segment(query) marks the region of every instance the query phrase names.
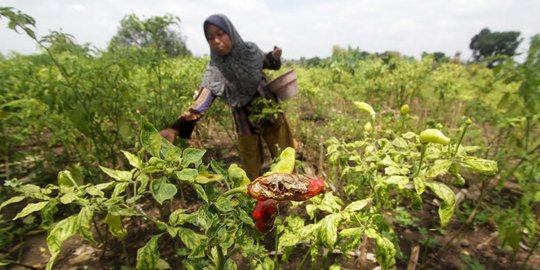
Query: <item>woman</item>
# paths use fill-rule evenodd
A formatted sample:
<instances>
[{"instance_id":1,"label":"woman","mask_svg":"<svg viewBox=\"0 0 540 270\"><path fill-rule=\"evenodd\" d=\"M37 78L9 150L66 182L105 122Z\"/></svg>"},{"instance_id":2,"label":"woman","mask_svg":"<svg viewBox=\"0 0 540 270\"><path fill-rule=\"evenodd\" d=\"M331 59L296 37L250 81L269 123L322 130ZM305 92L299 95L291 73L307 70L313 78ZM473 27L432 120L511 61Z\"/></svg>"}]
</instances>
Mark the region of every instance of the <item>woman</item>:
<instances>
[{"instance_id":1,"label":"woman","mask_svg":"<svg viewBox=\"0 0 540 270\"><path fill-rule=\"evenodd\" d=\"M277 105L277 99L266 87L266 79L263 73L262 69L279 69L281 65L281 49L276 47L270 52L265 54L253 42L244 42L232 24L226 16L217 14L207 18L204 23L204 32L211 51L211 59L204 74L197 97L188 110L182 113L175 123L160 132L163 137L172 142L176 136L189 138L197 121L203 116L216 97L218 97L232 108L237 132L240 157L247 175L252 180L259 176L263 160L262 138L266 143L272 156L277 156L279 150L288 147L294 147L294 140L285 117L281 112L261 117L261 104L267 106L271 104Z\"/></svg>"}]
</instances>

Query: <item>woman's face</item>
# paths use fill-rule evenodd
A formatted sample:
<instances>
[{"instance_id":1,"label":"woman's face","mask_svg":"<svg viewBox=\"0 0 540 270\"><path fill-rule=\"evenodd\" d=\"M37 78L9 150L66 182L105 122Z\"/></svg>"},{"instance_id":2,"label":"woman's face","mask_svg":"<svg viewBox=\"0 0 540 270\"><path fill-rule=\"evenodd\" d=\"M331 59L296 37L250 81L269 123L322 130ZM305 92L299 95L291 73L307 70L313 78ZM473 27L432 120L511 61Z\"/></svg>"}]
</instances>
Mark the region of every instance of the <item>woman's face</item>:
<instances>
[{"instance_id":1,"label":"woman's face","mask_svg":"<svg viewBox=\"0 0 540 270\"><path fill-rule=\"evenodd\" d=\"M231 52L232 48L232 43L228 34L219 28L211 24L209 24L206 29L206 38L212 51L221 56L226 56Z\"/></svg>"}]
</instances>

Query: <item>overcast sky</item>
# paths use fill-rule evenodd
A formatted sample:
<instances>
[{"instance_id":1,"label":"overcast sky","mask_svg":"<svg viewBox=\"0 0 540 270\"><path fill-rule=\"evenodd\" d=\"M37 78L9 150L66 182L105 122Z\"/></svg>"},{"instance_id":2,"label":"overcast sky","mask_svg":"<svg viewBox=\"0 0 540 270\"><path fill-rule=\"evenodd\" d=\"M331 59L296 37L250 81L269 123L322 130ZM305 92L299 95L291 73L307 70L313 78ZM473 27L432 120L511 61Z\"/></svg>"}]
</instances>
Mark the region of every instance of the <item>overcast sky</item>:
<instances>
[{"instance_id":1,"label":"overcast sky","mask_svg":"<svg viewBox=\"0 0 540 270\"><path fill-rule=\"evenodd\" d=\"M133 13L143 19L169 13L181 18L180 30L185 37L188 48L196 55L208 54L209 49L202 32L202 23L207 16L216 13L223 13L231 19L244 40L256 42L262 50L269 50L276 44L283 48L283 56L288 59L296 59L300 57L329 57L335 44L344 47L349 46L370 52L398 51L406 55L418 57L424 52L443 52L450 56L460 51L463 59L470 57L469 41L483 28L487 27L492 31L520 31L523 41L517 52L526 52L531 35L540 33L540 0L343 0L144 0L119 0L113 1L82 0L0 0L0 6L11 6L33 17L36 21L38 36L46 35L51 30L72 34L78 43L89 43L102 50L117 30L120 21L126 14ZM30 38L8 29L6 18L0 18L0 52L5 55L10 51L25 53L37 52L36 45Z\"/></svg>"}]
</instances>

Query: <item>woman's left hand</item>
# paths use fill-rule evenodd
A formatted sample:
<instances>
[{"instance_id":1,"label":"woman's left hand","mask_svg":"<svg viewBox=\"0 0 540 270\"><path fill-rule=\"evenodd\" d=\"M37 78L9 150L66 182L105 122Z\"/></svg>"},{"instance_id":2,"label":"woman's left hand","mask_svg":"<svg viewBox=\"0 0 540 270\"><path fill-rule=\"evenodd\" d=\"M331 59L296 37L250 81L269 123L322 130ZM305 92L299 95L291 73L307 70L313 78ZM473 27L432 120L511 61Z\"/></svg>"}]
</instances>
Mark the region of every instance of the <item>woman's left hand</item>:
<instances>
[{"instance_id":1,"label":"woman's left hand","mask_svg":"<svg viewBox=\"0 0 540 270\"><path fill-rule=\"evenodd\" d=\"M282 49L276 46L274 46L274 48L272 52L272 55L275 60L279 60L281 56L282 52Z\"/></svg>"}]
</instances>

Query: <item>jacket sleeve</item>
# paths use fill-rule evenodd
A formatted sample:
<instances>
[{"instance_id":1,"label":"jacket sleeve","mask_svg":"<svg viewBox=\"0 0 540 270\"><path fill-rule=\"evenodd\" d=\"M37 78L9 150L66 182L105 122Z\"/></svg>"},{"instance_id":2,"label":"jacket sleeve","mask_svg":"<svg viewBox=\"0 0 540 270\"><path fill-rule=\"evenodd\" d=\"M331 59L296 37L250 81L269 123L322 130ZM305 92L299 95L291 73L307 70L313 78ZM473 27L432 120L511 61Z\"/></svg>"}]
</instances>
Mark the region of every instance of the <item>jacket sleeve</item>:
<instances>
[{"instance_id":1,"label":"jacket sleeve","mask_svg":"<svg viewBox=\"0 0 540 270\"><path fill-rule=\"evenodd\" d=\"M195 99L195 101L187 110L183 112L173 124L168 127L178 130L178 136L184 138L189 139L194 129L196 124L202 117L214 101L215 97L211 92L211 91L205 88L202 88Z\"/></svg>"}]
</instances>

